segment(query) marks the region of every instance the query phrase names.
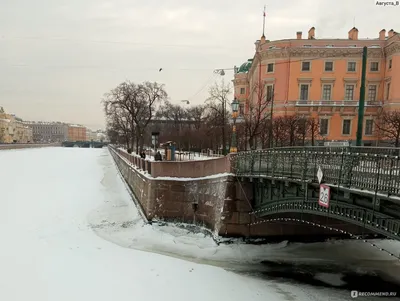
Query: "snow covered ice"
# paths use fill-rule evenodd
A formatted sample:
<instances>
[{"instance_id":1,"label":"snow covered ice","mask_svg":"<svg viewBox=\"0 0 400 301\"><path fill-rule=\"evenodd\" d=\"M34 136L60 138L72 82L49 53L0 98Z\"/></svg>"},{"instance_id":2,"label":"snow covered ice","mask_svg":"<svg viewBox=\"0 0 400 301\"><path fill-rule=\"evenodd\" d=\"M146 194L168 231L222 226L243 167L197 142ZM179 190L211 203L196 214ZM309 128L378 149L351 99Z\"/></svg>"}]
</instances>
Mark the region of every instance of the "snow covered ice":
<instances>
[{"instance_id":1,"label":"snow covered ice","mask_svg":"<svg viewBox=\"0 0 400 301\"><path fill-rule=\"evenodd\" d=\"M132 201L107 149L61 148L36 149L0 151L0 300L15 301L150 300L311 300L346 300L351 296L349 292L327 288L287 283L278 279L272 280L237 273L228 270L242 271L257 270L261 260L281 259L298 261L300 255L304 261L317 260L348 260L349 264L357 264L357 260L370 259L371 265L398 269L393 260L377 249L360 246L361 242L344 243L340 242L307 245L282 243L274 245L255 246L236 244L219 246L209 237L202 234L192 234L177 226L145 225ZM336 285L341 285L340 276L321 273L318 278ZM391 242L380 242L386 244L385 248L399 249L398 244ZM346 258L339 256L344 251Z\"/></svg>"}]
</instances>

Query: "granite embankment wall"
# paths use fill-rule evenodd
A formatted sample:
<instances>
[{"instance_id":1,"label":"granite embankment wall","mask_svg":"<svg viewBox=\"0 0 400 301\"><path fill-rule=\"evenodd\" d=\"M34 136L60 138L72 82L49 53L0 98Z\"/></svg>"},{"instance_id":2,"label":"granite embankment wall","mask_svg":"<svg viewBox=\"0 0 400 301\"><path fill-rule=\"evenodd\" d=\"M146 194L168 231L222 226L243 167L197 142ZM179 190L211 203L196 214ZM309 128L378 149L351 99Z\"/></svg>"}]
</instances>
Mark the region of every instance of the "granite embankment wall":
<instances>
[{"instance_id":1,"label":"granite embankment wall","mask_svg":"<svg viewBox=\"0 0 400 301\"><path fill-rule=\"evenodd\" d=\"M177 178L177 169L182 170L185 162L175 162L181 166L174 166L174 162L162 162L146 161L109 146L109 150L121 174L131 191L135 202L141 209L148 221L166 221L192 223L208 228L215 236L236 237L278 237L309 236L333 235L332 232L309 224L292 222L264 222L253 225L249 225L261 221L252 214L253 190L252 183L248 181L239 182L233 174L229 173L231 166L221 166L231 163L228 155L223 162L220 157L218 162L209 162L215 159L199 161L189 166L197 166L197 172L193 173L198 176L207 174L207 176L191 178ZM343 223L316 216L307 216L310 222L328 224L342 228ZM222 173L209 175L209 171L201 163L209 165L212 171L218 170ZM158 175L162 169L163 176L153 176L152 171ZM283 217L291 217L286 213ZM185 174L189 174L186 170Z\"/></svg>"}]
</instances>

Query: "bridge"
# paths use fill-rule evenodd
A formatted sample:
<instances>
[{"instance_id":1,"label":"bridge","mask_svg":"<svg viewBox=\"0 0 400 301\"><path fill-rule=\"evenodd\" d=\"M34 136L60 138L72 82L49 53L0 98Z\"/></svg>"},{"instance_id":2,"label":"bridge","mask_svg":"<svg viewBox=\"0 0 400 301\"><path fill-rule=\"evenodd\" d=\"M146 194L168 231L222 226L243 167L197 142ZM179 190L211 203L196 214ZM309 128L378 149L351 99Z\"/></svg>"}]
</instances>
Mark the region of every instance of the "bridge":
<instances>
[{"instance_id":1,"label":"bridge","mask_svg":"<svg viewBox=\"0 0 400 301\"><path fill-rule=\"evenodd\" d=\"M240 183L251 182L253 188L252 213L258 221L253 224L265 221L280 220L284 219L302 221L305 215L319 216L334 219L360 227L367 231L382 235L400 241L400 148L347 147L292 147L240 152L232 160L232 168ZM279 219L273 218L280 215Z\"/></svg>"},{"instance_id":2,"label":"bridge","mask_svg":"<svg viewBox=\"0 0 400 301\"><path fill-rule=\"evenodd\" d=\"M71 147L90 148L101 148L107 145L109 144L107 142L91 141L74 141L76 142L69 141L65 141L61 143L63 147Z\"/></svg>"}]
</instances>

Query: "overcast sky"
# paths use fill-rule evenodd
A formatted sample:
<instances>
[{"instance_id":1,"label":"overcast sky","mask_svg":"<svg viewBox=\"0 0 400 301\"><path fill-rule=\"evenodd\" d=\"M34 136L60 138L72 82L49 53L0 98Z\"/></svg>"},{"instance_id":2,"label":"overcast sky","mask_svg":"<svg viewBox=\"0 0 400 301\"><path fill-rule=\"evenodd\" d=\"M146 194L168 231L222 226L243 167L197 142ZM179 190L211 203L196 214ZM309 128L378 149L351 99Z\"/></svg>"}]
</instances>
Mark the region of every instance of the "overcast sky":
<instances>
[{"instance_id":1,"label":"overcast sky","mask_svg":"<svg viewBox=\"0 0 400 301\"><path fill-rule=\"evenodd\" d=\"M347 33L354 23L359 30L359 37L376 38L381 29L400 31L400 6L377 6L374 0L304 0L266 1L252 0L245 1L219 0L115 0L111 1L93 0L0 0L0 106L26 120L61 121L84 124L95 129L104 126L104 118L100 102L103 94L125 80L140 82L148 80L164 83L172 103L188 98L194 104L202 103L206 97L208 86L219 78L212 72L216 68L231 68L244 62L254 54L254 43L262 34L262 7L267 4L266 33L267 39L295 38L297 30L306 35L309 27L316 26L316 38L347 37ZM232 78L232 71L227 71L224 79L229 82Z\"/></svg>"}]
</instances>

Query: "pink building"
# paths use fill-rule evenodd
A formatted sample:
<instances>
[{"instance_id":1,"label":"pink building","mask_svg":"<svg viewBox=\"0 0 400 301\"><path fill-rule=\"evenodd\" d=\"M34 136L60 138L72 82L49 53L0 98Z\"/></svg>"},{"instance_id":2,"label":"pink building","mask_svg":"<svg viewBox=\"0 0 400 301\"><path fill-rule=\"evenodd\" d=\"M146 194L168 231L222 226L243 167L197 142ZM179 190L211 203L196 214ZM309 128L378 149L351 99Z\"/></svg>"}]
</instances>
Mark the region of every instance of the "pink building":
<instances>
[{"instance_id":1,"label":"pink building","mask_svg":"<svg viewBox=\"0 0 400 301\"><path fill-rule=\"evenodd\" d=\"M358 107L361 79L362 55L363 47L368 46L365 104L365 115L363 139L365 145L375 145L380 136L376 128L377 116L384 110L400 110L400 35L392 29L387 34L384 29L377 33L377 38L367 39L359 39L357 28L351 28L346 39L316 39L316 31L313 26L308 32L308 36L303 37L302 32L297 32L295 38L272 41L267 40L263 37L255 43L255 56L236 70L234 80L235 97L242 103L240 111L243 115L250 102L257 101L259 88L264 89L265 98L273 101L274 118L280 116L300 115L306 117L313 117L319 120L319 141L356 141Z\"/></svg>"}]
</instances>

